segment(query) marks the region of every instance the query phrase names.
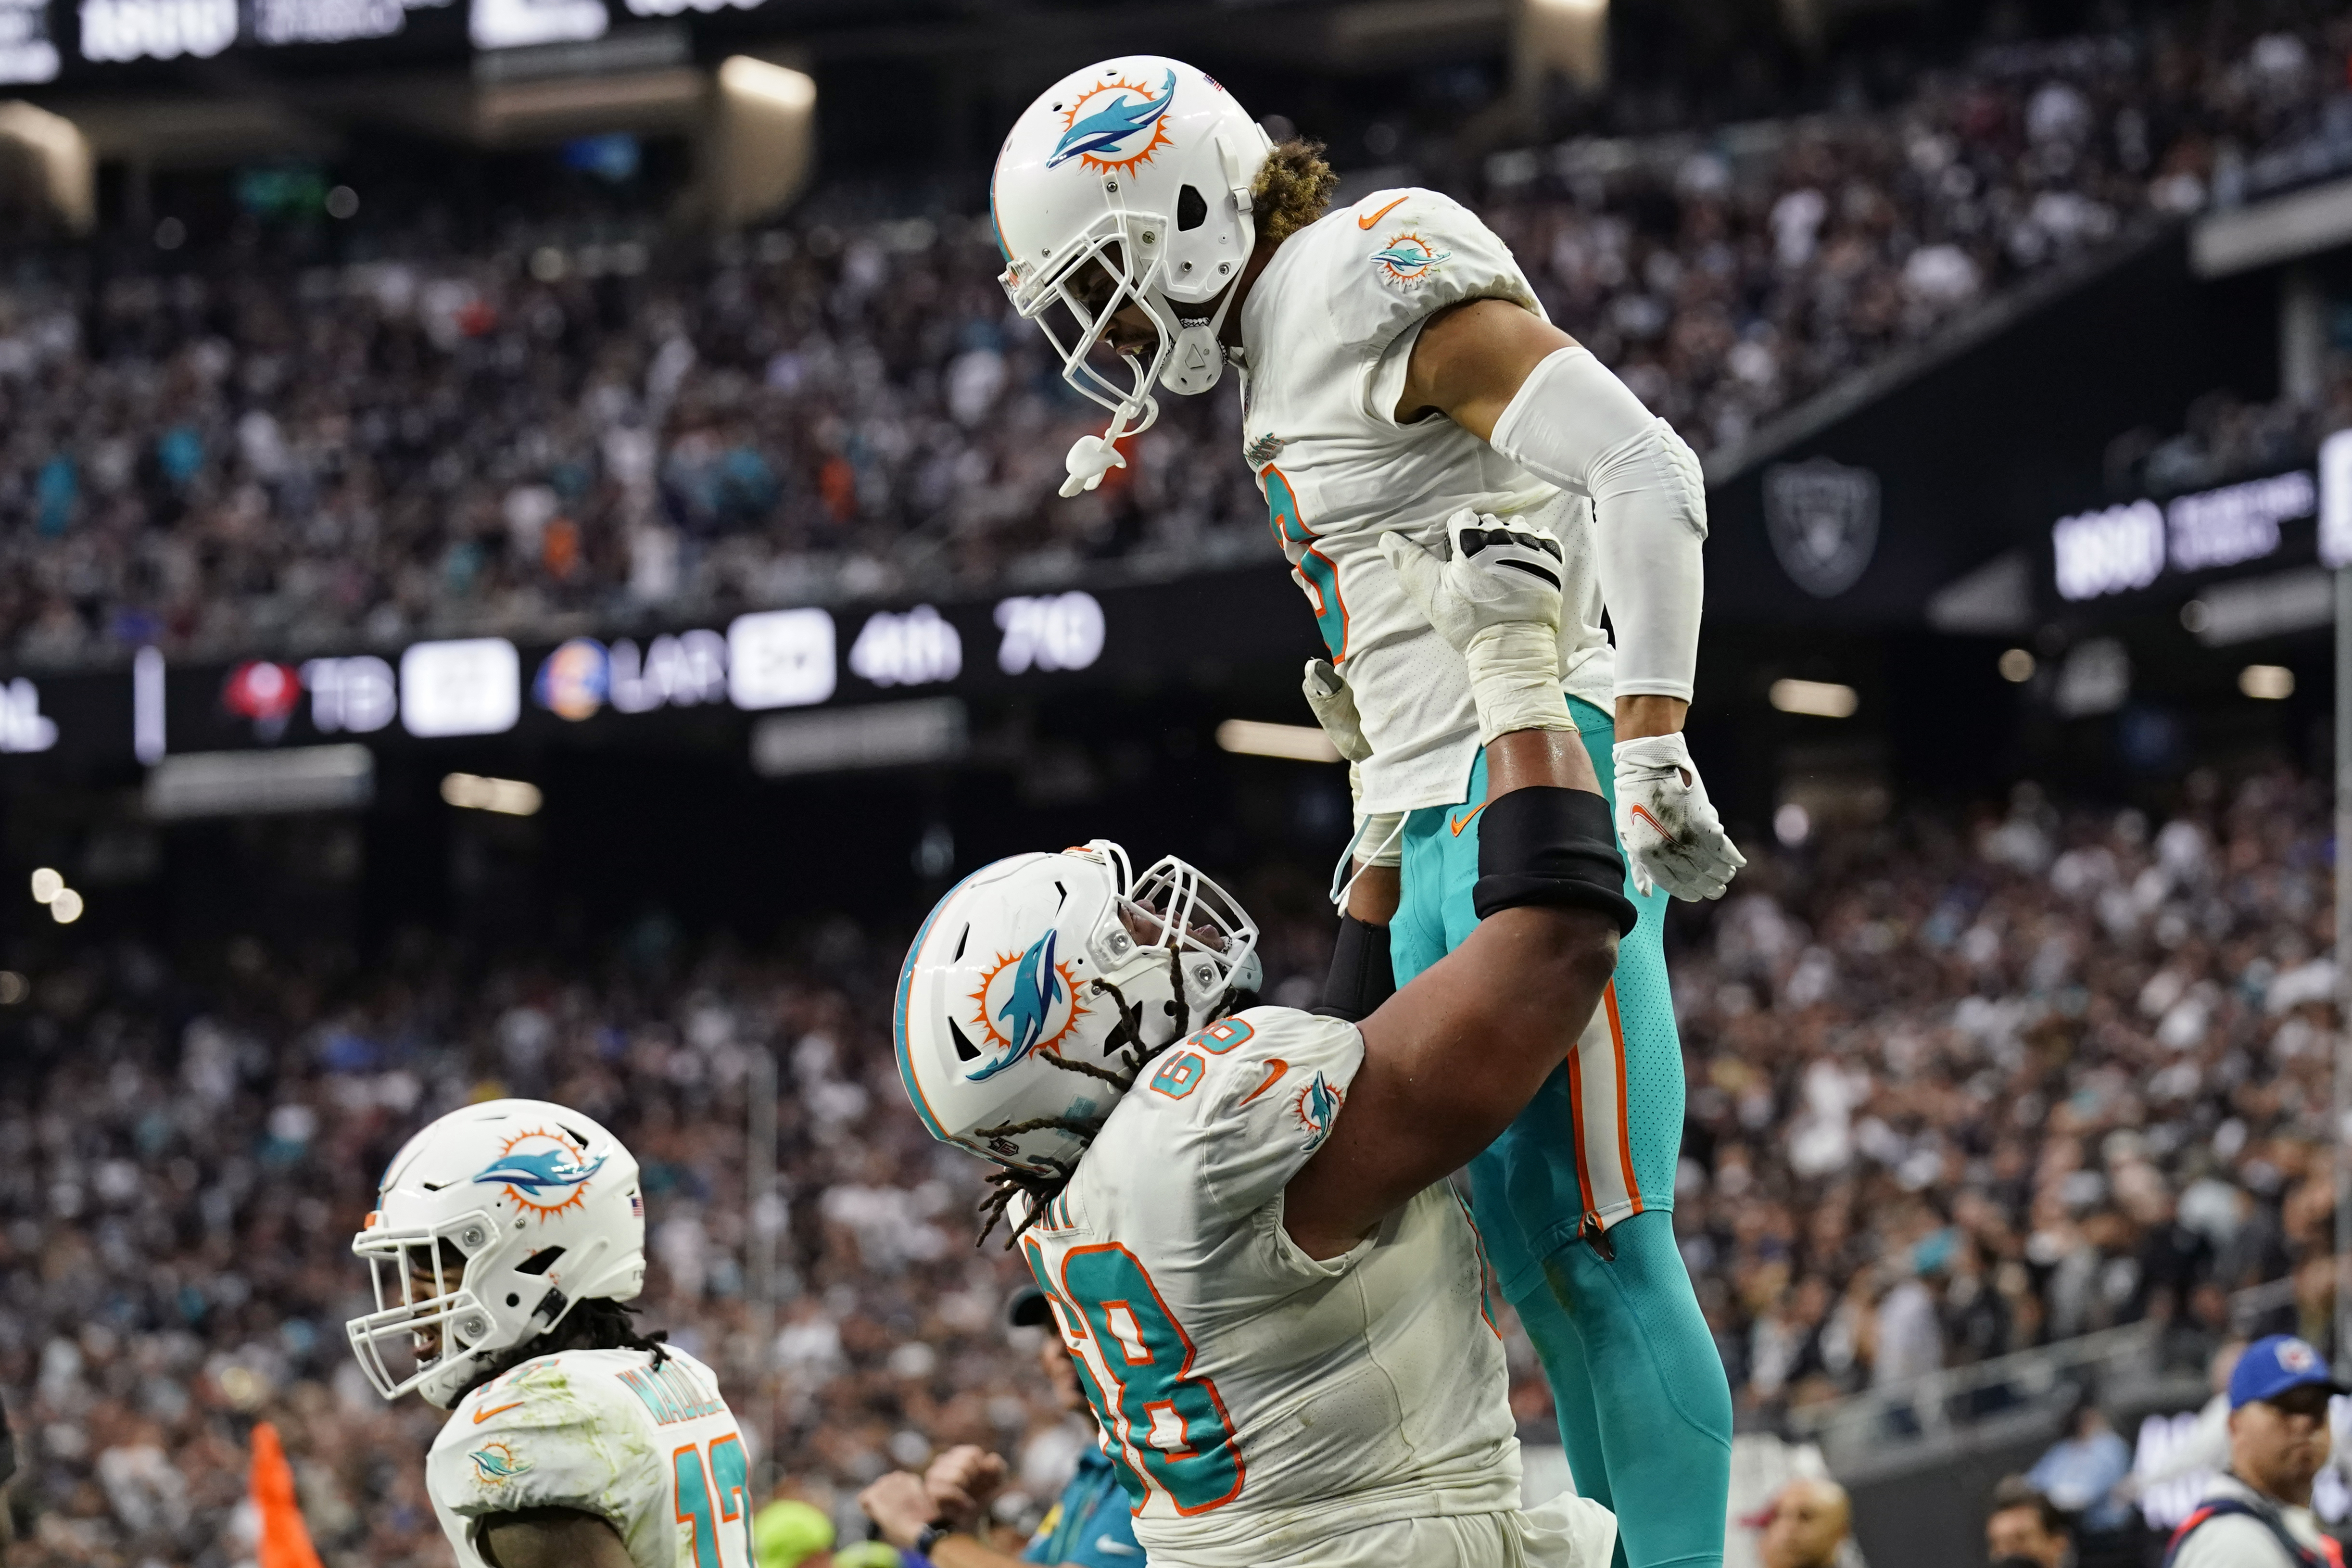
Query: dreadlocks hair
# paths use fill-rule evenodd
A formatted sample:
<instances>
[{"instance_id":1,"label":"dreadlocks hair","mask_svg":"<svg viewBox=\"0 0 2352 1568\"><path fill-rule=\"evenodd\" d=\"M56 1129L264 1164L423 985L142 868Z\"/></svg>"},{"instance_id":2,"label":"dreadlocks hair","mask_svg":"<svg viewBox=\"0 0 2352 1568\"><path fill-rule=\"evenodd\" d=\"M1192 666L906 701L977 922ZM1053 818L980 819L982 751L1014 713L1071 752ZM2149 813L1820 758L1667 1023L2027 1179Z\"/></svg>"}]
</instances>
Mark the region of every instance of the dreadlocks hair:
<instances>
[{"instance_id":1,"label":"dreadlocks hair","mask_svg":"<svg viewBox=\"0 0 2352 1568\"><path fill-rule=\"evenodd\" d=\"M1292 138L1276 145L1253 182L1252 194L1258 242L1274 247L1319 219L1327 210L1339 180L1324 158L1325 143L1308 139Z\"/></svg>"},{"instance_id":2,"label":"dreadlocks hair","mask_svg":"<svg viewBox=\"0 0 2352 1568\"><path fill-rule=\"evenodd\" d=\"M1051 1065L1110 1083L1123 1094L1131 1089L1150 1062L1192 1031L1191 1007L1184 998L1180 955L1172 946L1168 952L1171 997L1164 1005L1181 1026L1168 1042L1154 1049L1144 1047L1139 1029L1144 1004L1130 1004L1116 984L1099 978L1090 982L1100 993L1108 994L1116 1005L1118 1020L1106 1038L1106 1055L1125 1051L1120 1071L1070 1060L1055 1050L1039 1053ZM973 1244L979 1248L1004 1217L1017 1194L1029 1198L1027 1215L1009 1230L1003 1246L1008 1252L1074 1177L1076 1165L1049 1159L1050 1173L1003 1166L987 1178L990 1189L979 1204L981 1221ZM1055 1115L975 1129L976 1136L993 1138L1056 1127L1089 1142L1103 1128L1104 1119L1077 1119ZM1236 993L1229 989L1209 1014L1210 1023L1228 1011Z\"/></svg>"},{"instance_id":3,"label":"dreadlocks hair","mask_svg":"<svg viewBox=\"0 0 2352 1568\"><path fill-rule=\"evenodd\" d=\"M650 1352L653 1366L661 1366L667 1359L667 1329L640 1333L634 1320L640 1310L635 1304L605 1298L591 1298L576 1302L554 1327L497 1357L465 1387L467 1394L527 1361L572 1349L602 1350L626 1349Z\"/></svg>"}]
</instances>

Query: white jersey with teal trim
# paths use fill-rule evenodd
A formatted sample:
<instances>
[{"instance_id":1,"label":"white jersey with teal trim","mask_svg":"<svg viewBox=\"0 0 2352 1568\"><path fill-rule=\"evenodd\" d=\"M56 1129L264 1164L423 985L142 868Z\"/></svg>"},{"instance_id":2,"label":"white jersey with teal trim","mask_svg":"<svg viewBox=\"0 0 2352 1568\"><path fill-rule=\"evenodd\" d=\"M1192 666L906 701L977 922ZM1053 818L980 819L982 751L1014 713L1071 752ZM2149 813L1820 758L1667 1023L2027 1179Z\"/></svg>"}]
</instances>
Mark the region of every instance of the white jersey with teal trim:
<instances>
[{"instance_id":1,"label":"white jersey with teal trim","mask_svg":"<svg viewBox=\"0 0 2352 1568\"><path fill-rule=\"evenodd\" d=\"M1463 801L1476 745L1476 721L1464 663L1412 604L1376 546L1379 533L1396 530L1432 548L1444 538L1444 520L1460 508L1530 519L1560 537L1572 572L1562 652L1567 690L1607 709L1612 700L1612 658L1601 621L1590 500L1560 491L1441 415L1402 426L1393 418L1418 331L1433 311L1470 300L1498 297L1543 312L1509 248L1465 206L1426 189L1379 191L1288 237L1276 250L1242 306L1244 449L1268 502L1272 527L1315 614L1328 649L1352 686L1373 755L1362 767L1364 809L1381 813Z\"/></svg>"},{"instance_id":2,"label":"white jersey with teal trim","mask_svg":"<svg viewBox=\"0 0 2352 1568\"><path fill-rule=\"evenodd\" d=\"M1447 1184L1433 1184L1401 1207L1351 1252L1320 1262L1307 1256L1284 1231L1283 1191L1340 1118L1365 1047L1354 1026L1287 1008L1256 1007L1164 1051L1113 1111L1066 1186L1022 1239L1100 1419L1103 1447L1137 1504L1135 1531L1155 1568L1245 1568L1319 1560L1335 1537L1403 1519L1511 1513L1519 1504L1520 1466L1501 1342L1486 1310L1484 1257L1463 1206Z\"/></svg>"},{"instance_id":3,"label":"white jersey with teal trim","mask_svg":"<svg viewBox=\"0 0 2352 1568\"><path fill-rule=\"evenodd\" d=\"M657 1367L649 1352L633 1350L572 1350L531 1360L470 1393L457 1405L427 1456L427 1483L434 1508L462 1568L486 1568L475 1534L483 1517L532 1508L559 1507L598 1515L612 1524L637 1568L752 1568L748 1458L738 1427L708 1366L682 1352L667 1350Z\"/></svg>"}]
</instances>

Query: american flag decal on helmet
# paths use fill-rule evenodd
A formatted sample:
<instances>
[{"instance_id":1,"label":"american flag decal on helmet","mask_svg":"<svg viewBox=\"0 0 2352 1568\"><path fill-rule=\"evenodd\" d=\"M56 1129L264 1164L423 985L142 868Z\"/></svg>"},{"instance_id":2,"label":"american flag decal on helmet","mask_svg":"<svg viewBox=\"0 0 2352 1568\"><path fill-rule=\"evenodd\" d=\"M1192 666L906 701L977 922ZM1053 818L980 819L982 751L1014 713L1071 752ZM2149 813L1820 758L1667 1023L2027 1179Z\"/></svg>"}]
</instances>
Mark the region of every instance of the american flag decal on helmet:
<instances>
[{"instance_id":1,"label":"american flag decal on helmet","mask_svg":"<svg viewBox=\"0 0 2352 1568\"><path fill-rule=\"evenodd\" d=\"M643 1219L643 1206L641 1194L633 1191L629 1198L632 1218Z\"/></svg>"}]
</instances>

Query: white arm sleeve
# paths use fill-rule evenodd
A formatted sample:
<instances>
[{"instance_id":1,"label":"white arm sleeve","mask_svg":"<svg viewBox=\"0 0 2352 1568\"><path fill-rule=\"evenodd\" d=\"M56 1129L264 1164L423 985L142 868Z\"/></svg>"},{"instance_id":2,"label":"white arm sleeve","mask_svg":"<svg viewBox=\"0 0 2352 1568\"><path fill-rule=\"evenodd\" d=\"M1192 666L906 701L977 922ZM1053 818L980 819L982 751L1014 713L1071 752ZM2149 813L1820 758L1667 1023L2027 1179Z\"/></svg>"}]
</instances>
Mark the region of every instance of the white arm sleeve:
<instances>
[{"instance_id":1,"label":"white arm sleeve","mask_svg":"<svg viewBox=\"0 0 2352 1568\"><path fill-rule=\"evenodd\" d=\"M1597 563L1601 593L1615 628L1617 695L1659 694L1688 700L1692 695L1704 589L1703 547L1706 532L1704 482L1696 456L1665 421L1654 417L1623 383L1580 345L1552 353L1530 373L1496 423L1489 445L1540 478L1592 500L1596 514Z\"/></svg>"}]
</instances>

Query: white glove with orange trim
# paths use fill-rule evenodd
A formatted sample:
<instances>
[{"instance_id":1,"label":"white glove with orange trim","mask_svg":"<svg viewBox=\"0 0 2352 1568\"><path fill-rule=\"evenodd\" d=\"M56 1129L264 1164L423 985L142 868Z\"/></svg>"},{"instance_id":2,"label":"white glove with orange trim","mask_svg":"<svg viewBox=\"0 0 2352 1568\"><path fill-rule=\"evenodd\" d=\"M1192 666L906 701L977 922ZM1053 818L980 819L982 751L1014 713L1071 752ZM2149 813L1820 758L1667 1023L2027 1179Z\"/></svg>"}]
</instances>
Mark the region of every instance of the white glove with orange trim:
<instances>
[{"instance_id":1,"label":"white glove with orange trim","mask_svg":"<svg viewBox=\"0 0 2352 1568\"><path fill-rule=\"evenodd\" d=\"M1613 747L1616 826L1628 858L1631 877L1637 891L1645 896L1661 885L1673 896L1690 901L1719 899L1746 859L1728 838L1692 762L1684 736L1678 732L1619 742Z\"/></svg>"}]
</instances>

